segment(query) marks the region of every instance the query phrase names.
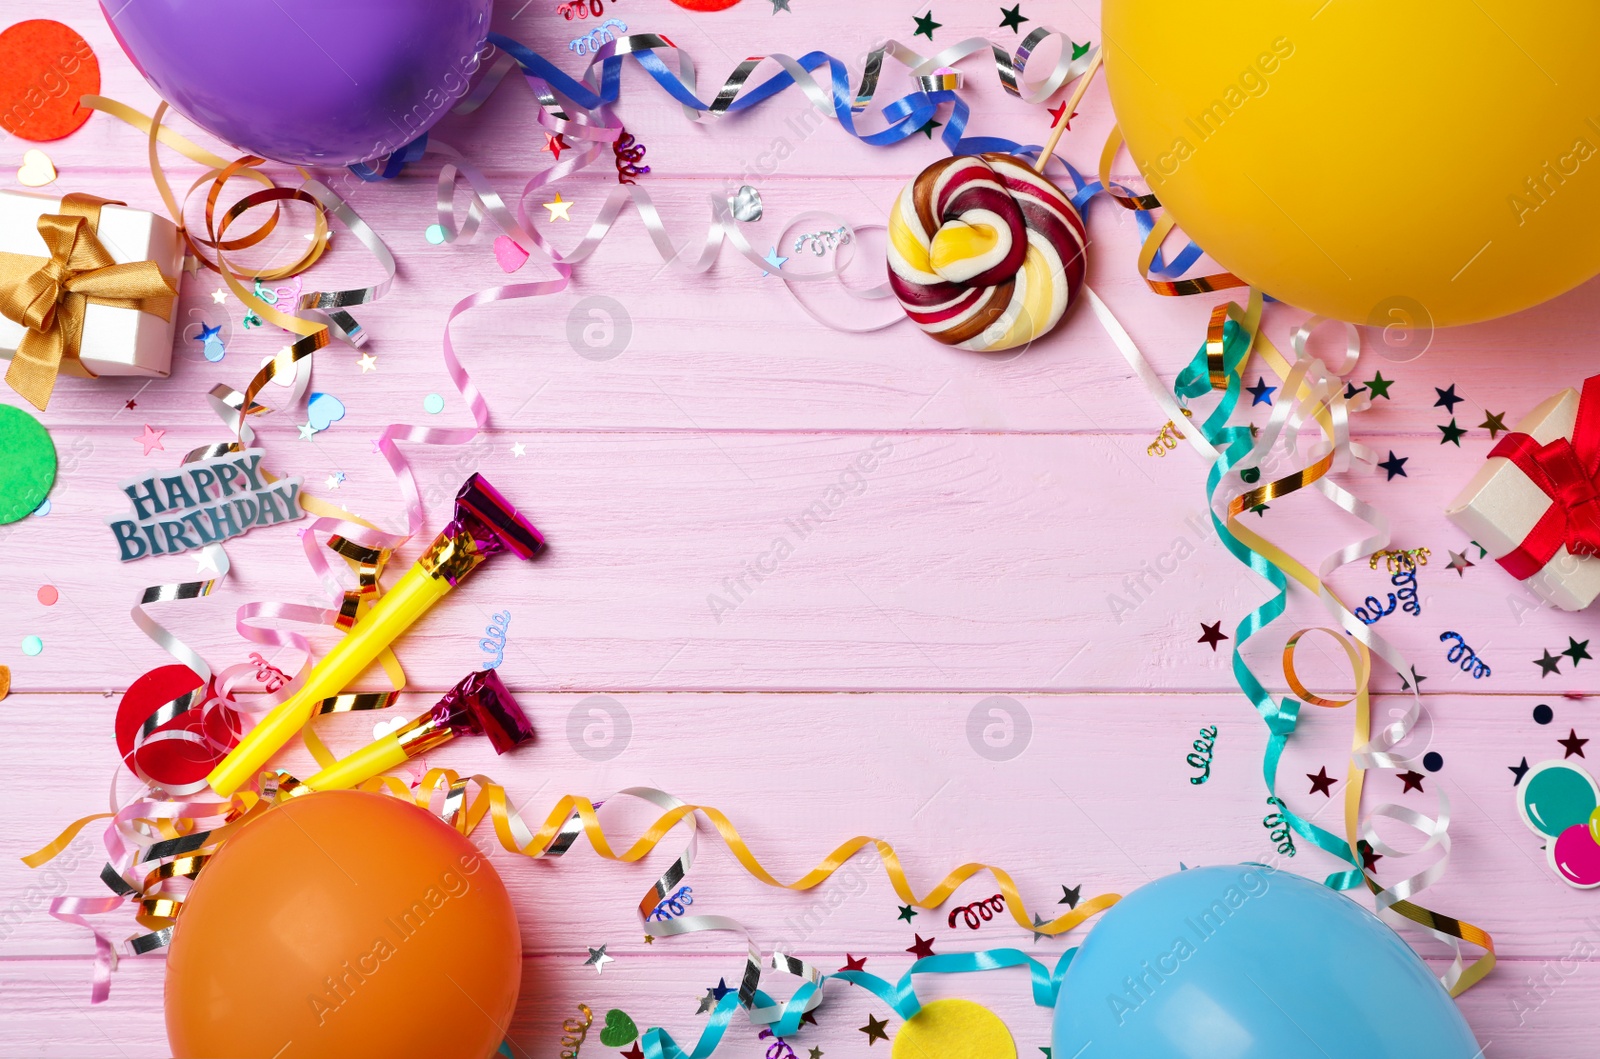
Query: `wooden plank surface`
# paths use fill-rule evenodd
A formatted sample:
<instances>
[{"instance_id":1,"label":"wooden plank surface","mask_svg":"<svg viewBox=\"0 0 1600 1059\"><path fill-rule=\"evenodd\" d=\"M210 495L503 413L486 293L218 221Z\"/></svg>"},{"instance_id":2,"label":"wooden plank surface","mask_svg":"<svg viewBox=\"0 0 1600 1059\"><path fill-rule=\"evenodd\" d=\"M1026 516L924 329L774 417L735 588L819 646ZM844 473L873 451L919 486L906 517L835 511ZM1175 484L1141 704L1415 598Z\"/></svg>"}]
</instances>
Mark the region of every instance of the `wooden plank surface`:
<instances>
[{"instance_id":1,"label":"wooden plank surface","mask_svg":"<svg viewBox=\"0 0 1600 1059\"><path fill-rule=\"evenodd\" d=\"M702 277L664 270L637 218L627 217L563 294L471 311L452 336L493 411L493 428L467 447L406 446L435 527L463 476L480 469L546 530L552 549L533 565L498 559L423 620L400 650L413 687L398 709L418 709L484 659L476 644L490 613L512 611L504 673L538 726L538 742L504 759L467 740L429 756L429 763L491 773L537 818L561 795L650 785L727 811L777 875L793 878L846 836L889 838L921 888L967 859L1005 867L1031 906L1051 914L1063 885L1123 893L1179 866L1271 857L1259 767L1266 731L1233 684L1228 651L1197 642L1203 622L1233 626L1270 592L1208 535L1201 461L1183 450L1157 460L1145 452L1163 418L1087 310L1018 356L985 357L941 348L904 325L857 336L810 318L795 297L835 322L889 321L899 310L822 291L790 291L729 251ZM1447 793L1453 813L1451 863L1424 903L1494 932L1503 964L1460 1003L1490 1057L1590 1055L1597 977L1587 963L1552 972L1580 939L1600 937L1593 895L1558 884L1517 814L1508 766L1560 756L1559 736L1592 734L1590 663L1568 659L1548 678L1532 660L1590 638L1597 620L1540 608L1440 514L1490 448L1486 413L1520 414L1588 373L1599 288L1591 284L1513 319L1429 335L1426 355L1406 362L1369 347L1353 379L1394 378L1391 398L1355 417L1358 440L1406 459L1404 477L1352 474L1342 481L1392 520L1395 547L1430 547L1417 617L1397 611L1378 624L1422 674L1428 719L1407 746L1443 755L1419 793L1377 773L1367 797L1432 812ZM119 482L172 468L183 451L224 435L202 395L220 381L240 386L283 335L242 326L237 301L213 302L214 277L187 276L179 320L226 323L228 356L215 365L180 338L171 380L65 380L45 415L63 462L49 513L0 530L8 554L0 658L12 670L0 820L0 1055L164 1055L160 957L125 961L106 1006L88 1006L89 939L38 910L51 895L97 893L96 836L80 838L64 874L31 873L16 861L72 818L102 808L118 764L110 729L120 691L166 657L133 628L127 613L142 586L197 576L186 557L116 564L106 519L126 509ZM324 172L393 248L402 266L392 294L360 312L376 371L338 345L318 354L314 388L341 398L346 418L304 441L288 408L259 426L271 469L388 527L403 521L397 490L370 443L387 424L471 425L439 359L440 328L455 301L505 280L483 235L469 245L431 246L432 162L389 184L360 186ZM627 71L619 114L649 150L647 188L679 245L701 239L713 199L748 181L761 189L767 216L747 236L809 270L828 260L787 250L813 210L860 228L850 282L877 281L883 214L902 183L945 151L933 140L869 149L816 119L794 93L740 117L691 125L638 70ZM580 849L555 864L493 855L517 902L527 959L513 1042L526 1055L554 1054L559 1023L580 1001L694 1038L703 989L739 971L740 949L723 936L644 944L631 910L655 863L624 869ZM712 850L693 877L702 900L831 969L849 953L898 976L912 934L871 856L830 884L845 900L810 926L813 896L764 889ZM634 31L663 32L696 54L704 95L747 53L822 47L852 62L890 35L911 44L911 12L811 0L774 14L759 0L710 16L632 0L612 6ZM254 650L233 629L236 608L255 599L323 603L289 526L230 543L232 573L209 598L153 610L220 669ZM1166 379L1194 354L1214 299L1158 299L1135 277L1132 215L1101 201L1090 210L1090 279ZM437 130L509 194L548 165L525 92L515 87ZM92 191L158 209L139 133L99 115L71 138L44 146L62 174L52 190ZM1281 792L1297 810L1337 828L1351 711L1308 710L1281 768ZM1251 525L1312 561L1370 531L1317 495L1279 501ZM1010 973L918 983L924 996L969 995L1005 1017L1024 1056L1048 1042L1048 1019ZM150 110L155 101L90 3L44 0L29 13L73 24L99 52L106 94ZM991 65L965 61L977 131L1037 142L1045 116L1000 92ZM882 1007L841 988L803 1042L838 1056L863 1053L855 1026ZM559 248L575 245L612 182L602 166L561 183L574 222L541 227ZM1265 684L1284 693L1278 650L1286 633L1328 618L1298 590L1285 617L1246 652ZM542 7L504 8L495 27L555 56L577 29ZM1002 924L948 929L938 917L939 952L1012 944L1051 957L1065 947ZM339 233L310 280L328 288L374 281L375 267L356 241ZM931 52L975 33L1010 41L991 7L945 5ZM1112 118L1097 87L1063 153L1088 173ZM1309 639L1301 666L1319 689L1348 687L1344 664L1327 641ZM1196 787L1182 758L1202 724L1221 727L1212 780ZM1351 602L1392 589L1384 572L1355 563L1332 578ZM1494 670L1476 681L1445 659L1444 631L1459 631ZM1095 40L1097 5L1024 12ZM1455 385L1466 438L1442 446L1436 389ZM371 718L332 717L323 730L342 749L364 740ZM1377 717L1404 708L1397 674L1379 667ZM1319 879L1336 865L1305 845L1286 868ZM617 959L600 978L582 964L585 946L606 942ZM1332 799L1308 793L1304 776L1324 766L1339 779ZM1280 345L1301 315L1278 307L1266 319ZM1432 854L1379 868L1385 882L1423 869ZM606 821L630 835L643 817L616 805ZM137 439L147 425L167 434L148 456ZM1015 743L982 742L996 720ZM199 170L169 158L181 187ZM8 168L28 144L5 140ZM1437 969L1443 949L1416 941Z\"/></svg>"}]
</instances>

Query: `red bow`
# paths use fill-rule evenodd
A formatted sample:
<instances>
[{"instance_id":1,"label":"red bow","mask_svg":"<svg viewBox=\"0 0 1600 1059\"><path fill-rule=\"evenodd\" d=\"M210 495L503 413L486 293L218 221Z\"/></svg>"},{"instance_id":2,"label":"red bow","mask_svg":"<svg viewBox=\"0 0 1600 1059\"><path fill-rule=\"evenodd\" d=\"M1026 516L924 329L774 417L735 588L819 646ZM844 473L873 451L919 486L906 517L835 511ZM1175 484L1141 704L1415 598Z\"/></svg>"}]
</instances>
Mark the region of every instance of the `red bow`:
<instances>
[{"instance_id":1,"label":"red bow","mask_svg":"<svg viewBox=\"0 0 1600 1059\"><path fill-rule=\"evenodd\" d=\"M1528 434L1513 432L1499 441L1489 456L1507 458L1534 482L1553 503L1520 545L1497 561L1519 581L1538 573L1564 544L1572 556L1600 555L1600 425L1600 374L1585 381L1571 439L1562 437L1542 446Z\"/></svg>"}]
</instances>

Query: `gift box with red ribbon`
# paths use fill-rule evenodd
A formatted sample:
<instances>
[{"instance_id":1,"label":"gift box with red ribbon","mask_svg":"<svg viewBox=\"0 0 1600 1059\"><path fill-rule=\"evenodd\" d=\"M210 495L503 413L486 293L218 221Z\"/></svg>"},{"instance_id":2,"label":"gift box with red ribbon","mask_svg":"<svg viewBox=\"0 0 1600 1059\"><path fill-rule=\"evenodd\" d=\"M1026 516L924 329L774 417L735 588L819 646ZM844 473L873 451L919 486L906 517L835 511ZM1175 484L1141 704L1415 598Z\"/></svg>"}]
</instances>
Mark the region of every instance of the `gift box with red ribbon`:
<instances>
[{"instance_id":1,"label":"gift box with red ribbon","mask_svg":"<svg viewBox=\"0 0 1600 1059\"><path fill-rule=\"evenodd\" d=\"M1542 599L1565 611L1586 609L1600 593L1600 379L1599 374L1585 381L1582 392L1567 388L1536 407L1494 446L1486 463L1446 511L1447 517L1493 556L1500 565Z\"/></svg>"}]
</instances>

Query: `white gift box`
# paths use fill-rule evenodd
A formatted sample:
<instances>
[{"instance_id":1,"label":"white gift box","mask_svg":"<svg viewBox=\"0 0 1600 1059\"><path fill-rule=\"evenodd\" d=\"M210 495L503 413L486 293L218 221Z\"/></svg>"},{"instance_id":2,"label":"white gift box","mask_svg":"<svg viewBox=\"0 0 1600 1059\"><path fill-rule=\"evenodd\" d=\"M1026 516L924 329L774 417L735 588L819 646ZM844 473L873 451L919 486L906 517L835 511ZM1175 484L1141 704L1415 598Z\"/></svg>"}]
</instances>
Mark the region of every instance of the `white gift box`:
<instances>
[{"instance_id":1,"label":"white gift box","mask_svg":"<svg viewBox=\"0 0 1600 1059\"><path fill-rule=\"evenodd\" d=\"M1552 505L1552 499L1508 458L1490 457L1445 511L1447 517L1498 560L1520 546ZM1535 595L1561 609L1574 612L1588 607L1600 594L1600 557L1574 556L1562 545L1542 570L1522 581ZM1513 428L1518 432L1528 434L1541 445L1573 434L1581 394L1569 387L1540 404Z\"/></svg>"},{"instance_id":2,"label":"white gift box","mask_svg":"<svg viewBox=\"0 0 1600 1059\"><path fill-rule=\"evenodd\" d=\"M86 306L79 359L85 368L97 375L167 377L170 373L174 331L178 315L175 298L170 320L137 309L92 303ZM108 204L101 206L97 237L117 264L151 259L171 282L178 284L183 262L183 242L173 222L144 210ZM36 224L40 215L59 212L61 198L0 189L0 251L42 257L47 253ZM26 332L21 325L0 314L0 359L10 360Z\"/></svg>"}]
</instances>

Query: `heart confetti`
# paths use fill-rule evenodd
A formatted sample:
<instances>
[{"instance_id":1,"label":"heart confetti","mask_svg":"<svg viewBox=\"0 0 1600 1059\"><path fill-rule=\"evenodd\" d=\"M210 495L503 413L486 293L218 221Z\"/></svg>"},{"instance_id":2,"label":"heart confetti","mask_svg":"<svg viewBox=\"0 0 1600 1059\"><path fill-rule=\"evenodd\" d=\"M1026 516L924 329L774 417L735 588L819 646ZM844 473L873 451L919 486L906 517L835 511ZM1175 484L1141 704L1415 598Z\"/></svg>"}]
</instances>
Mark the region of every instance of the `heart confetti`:
<instances>
[{"instance_id":1,"label":"heart confetti","mask_svg":"<svg viewBox=\"0 0 1600 1059\"><path fill-rule=\"evenodd\" d=\"M55 181L57 173L52 161L44 152L37 149L29 149L24 153L22 164L17 171L18 182L27 187L43 187Z\"/></svg>"}]
</instances>

